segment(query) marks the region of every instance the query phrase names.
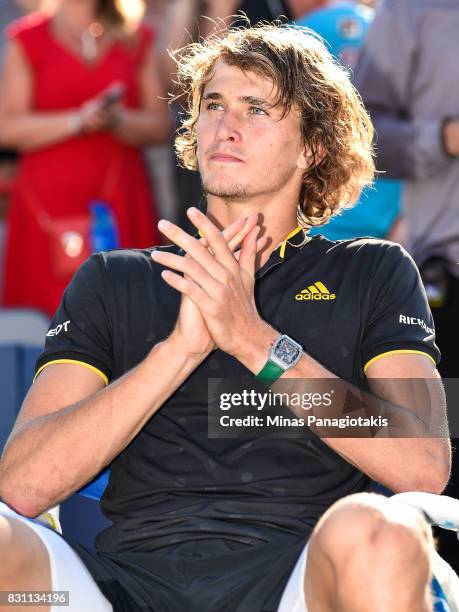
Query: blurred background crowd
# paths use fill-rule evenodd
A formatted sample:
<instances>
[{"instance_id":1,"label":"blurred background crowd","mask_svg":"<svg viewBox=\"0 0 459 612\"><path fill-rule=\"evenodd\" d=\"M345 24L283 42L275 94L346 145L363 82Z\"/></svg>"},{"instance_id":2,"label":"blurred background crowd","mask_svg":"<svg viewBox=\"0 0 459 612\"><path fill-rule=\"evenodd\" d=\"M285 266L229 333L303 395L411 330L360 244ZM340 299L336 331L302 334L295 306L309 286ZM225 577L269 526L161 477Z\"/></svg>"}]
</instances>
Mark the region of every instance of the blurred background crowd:
<instances>
[{"instance_id":1,"label":"blurred background crowd","mask_svg":"<svg viewBox=\"0 0 459 612\"><path fill-rule=\"evenodd\" d=\"M189 42L234 25L249 26L245 20L234 15L241 10L253 23L275 19L313 29L323 37L336 59L346 66L372 117L377 133L376 147L378 178L362 195L357 204L323 226L310 230L335 240L367 235L403 243L419 266L434 317L442 361L439 369L443 377L457 377L459 370L458 332L459 268L459 83L457 61L459 54L459 5L456 0L273 0L0 0L0 288L2 309L31 308L51 317L75 269L92 251L118 247L145 247L160 243L155 221L163 216L188 228L184 212L191 204L206 208L198 175L178 167L173 147L173 137L184 111L180 99L167 104L174 91L175 64L171 54ZM458 570L456 538L441 542L443 556ZM456 461L448 492L458 498Z\"/></svg>"}]
</instances>

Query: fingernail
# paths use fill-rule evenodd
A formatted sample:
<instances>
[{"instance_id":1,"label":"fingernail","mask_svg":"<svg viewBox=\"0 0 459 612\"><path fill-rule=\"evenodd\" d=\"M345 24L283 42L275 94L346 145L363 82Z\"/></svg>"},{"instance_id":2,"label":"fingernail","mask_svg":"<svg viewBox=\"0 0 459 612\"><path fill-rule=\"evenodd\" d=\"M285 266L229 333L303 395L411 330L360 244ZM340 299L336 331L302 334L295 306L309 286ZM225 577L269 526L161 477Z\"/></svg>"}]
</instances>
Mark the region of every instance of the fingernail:
<instances>
[{"instance_id":1,"label":"fingernail","mask_svg":"<svg viewBox=\"0 0 459 612\"><path fill-rule=\"evenodd\" d=\"M156 257L157 258L162 256L164 254L160 251L154 251L151 253L151 257L154 258Z\"/></svg>"},{"instance_id":2,"label":"fingernail","mask_svg":"<svg viewBox=\"0 0 459 612\"><path fill-rule=\"evenodd\" d=\"M170 228L170 224L169 222L165 220L161 220L158 224L158 228L161 230L167 230Z\"/></svg>"},{"instance_id":3,"label":"fingernail","mask_svg":"<svg viewBox=\"0 0 459 612\"><path fill-rule=\"evenodd\" d=\"M196 217L198 214L198 210L194 207L190 207L187 212L190 217Z\"/></svg>"}]
</instances>

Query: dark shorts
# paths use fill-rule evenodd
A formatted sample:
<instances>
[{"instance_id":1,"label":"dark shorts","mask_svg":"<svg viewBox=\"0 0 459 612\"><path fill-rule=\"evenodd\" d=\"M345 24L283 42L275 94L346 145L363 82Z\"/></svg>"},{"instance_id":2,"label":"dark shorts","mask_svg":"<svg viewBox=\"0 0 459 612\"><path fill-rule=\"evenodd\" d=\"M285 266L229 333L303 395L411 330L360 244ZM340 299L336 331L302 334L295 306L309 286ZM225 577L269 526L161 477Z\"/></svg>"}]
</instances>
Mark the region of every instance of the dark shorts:
<instances>
[{"instance_id":1,"label":"dark shorts","mask_svg":"<svg viewBox=\"0 0 459 612\"><path fill-rule=\"evenodd\" d=\"M71 545L80 556L102 592L111 603L115 612L276 612L290 576L307 540L307 538L281 534L275 542L258 544L254 546L222 539L199 540L170 546L150 553L93 553L77 543Z\"/></svg>"}]
</instances>

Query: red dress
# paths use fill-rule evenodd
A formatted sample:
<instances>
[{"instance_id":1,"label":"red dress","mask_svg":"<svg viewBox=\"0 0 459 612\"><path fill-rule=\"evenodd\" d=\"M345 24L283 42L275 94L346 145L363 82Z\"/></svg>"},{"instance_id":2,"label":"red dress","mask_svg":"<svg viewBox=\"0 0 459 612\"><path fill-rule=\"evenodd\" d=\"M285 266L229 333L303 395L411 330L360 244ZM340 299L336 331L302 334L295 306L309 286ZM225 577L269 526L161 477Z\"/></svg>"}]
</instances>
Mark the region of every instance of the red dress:
<instances>
[{"instance_id":1,"label":"red dress","mask_svg":"<svg viewBox=\"0 0 459 612\"><path fill-rule=\"evenodd\" d=\"M108 133L76 136L36 151L26 152L20 160L18 178L11 198L7 237L6 272L4 305L34 307L52 315L72 274L56 273L52 258L54 254L49 232L37 219L37 207L45 211L45 218L55 220L87 214L89 203L95 199L102 199L108 203L116 219L119 230L120 246L143 248L160 243L155 222L153 197L141 149L124 144ZM116 41L95 64L89 65L61 44L53 34L50 18L37 14L32 14L15 22L9 29L10 37L19 42L31 67L34 81L33 108L38 113L55 112L77 109L87 100L96 96L115 81L122 81L126 88L123 102L127 108L139 108L139 67L152 41L152 32L142 25L134 42Z\"/></svg>"}]
</instances>

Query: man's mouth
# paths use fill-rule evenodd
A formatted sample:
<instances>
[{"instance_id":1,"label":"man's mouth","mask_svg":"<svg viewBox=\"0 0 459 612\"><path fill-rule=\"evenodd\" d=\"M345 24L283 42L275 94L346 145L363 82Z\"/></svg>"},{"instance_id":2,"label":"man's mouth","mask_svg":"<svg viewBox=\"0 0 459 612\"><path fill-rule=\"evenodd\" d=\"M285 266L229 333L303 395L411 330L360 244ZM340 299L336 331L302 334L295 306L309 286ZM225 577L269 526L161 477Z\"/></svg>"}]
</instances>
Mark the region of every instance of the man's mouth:
<instances>
[{"instance_id":1,"label":"man's mouth","mask_svg":"<svg viewBox=\"0 0 459 612\"><path fill-rule=\"evenodd\" d=\"M241 159L235 156L227 154L220 153L216 153L210 156L210 160L213 161L227 163L243 163Z\"/></svg>"}]
</instances>

